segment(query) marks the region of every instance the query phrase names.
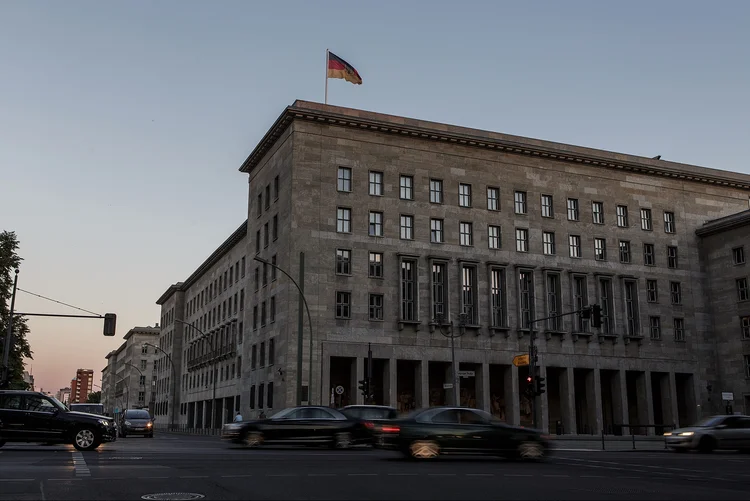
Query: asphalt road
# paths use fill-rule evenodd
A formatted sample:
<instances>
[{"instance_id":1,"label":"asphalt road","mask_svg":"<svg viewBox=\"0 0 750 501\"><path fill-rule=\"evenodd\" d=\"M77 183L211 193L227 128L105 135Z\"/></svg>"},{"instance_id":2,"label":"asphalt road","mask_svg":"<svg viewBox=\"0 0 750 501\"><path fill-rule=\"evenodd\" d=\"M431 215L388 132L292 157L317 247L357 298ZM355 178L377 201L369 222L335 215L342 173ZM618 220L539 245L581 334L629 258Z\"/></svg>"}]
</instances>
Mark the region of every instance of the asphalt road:
<instances>
[{"instance_id":1,"label":"asphalt road","mask_svg":"<svg viewBox=\"0 0 750 501\"><path fill-rule=\"evenodd\" d=\"M137 500L148 494L175 493L198 493L206 500L221 499L277 500L290 499L426 500L471 499L660 499L750 499L750 456L730 453L700 454L678 454L661 451L612 451L560 450L543 464L521 463L489 458L449 457L426 463L404 460L396 453L363 449L348 450L273 448L248 450L220 442L217 438L161 434L152 439L137 437L121 439L94 452L79 453L69 446L47 446L8 444L0 450L0 500Z\"/></svg>"}]
</instances>

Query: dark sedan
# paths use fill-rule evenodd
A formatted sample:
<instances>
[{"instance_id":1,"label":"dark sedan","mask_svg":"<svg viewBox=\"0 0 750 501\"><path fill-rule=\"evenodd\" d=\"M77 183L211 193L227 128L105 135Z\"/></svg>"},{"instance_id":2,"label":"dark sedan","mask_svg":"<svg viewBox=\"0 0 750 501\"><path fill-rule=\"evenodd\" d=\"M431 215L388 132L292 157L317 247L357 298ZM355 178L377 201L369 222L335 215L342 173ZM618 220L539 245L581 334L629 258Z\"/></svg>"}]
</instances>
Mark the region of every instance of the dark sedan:
<instances>
[{"instance_id":1,"label":"dark sedan","mask_svg":"<svg viewBox=\"0 0 750 501\"><path fill-rule=\"evenodd\" d=\"M154 421L148 410L142 409L127 409L124 413L121 419L119 429L120 435L123 439L129 435L142 435L148 438L153 438L154 430Z\"/></svg>"},{"instance_id":2,"label":"dark sedan","mask_svg":"<svg viewBox=\"0 0 750 501\"><path fill-rule=\"evenodd\" d=\"M536 430L508 425L485 411L466 408L436 407L417 411L404 418L381 424L377 430L376 447L385 449L396 450L415 459L428 459L435 458L442 454L481 454L532 460L540 460L550 453L550 444L545 436Z\"/></svg>"},{"instance_id":3,"label":"dark sedan","mask_svg":"<svg viewBox=\"0 0 750 501\"><path fill-rule=\"evenodd\" d=\"M374 432L382 423L398 418L398 410L392 407L377 405L350 405L341 409L342 413L351 419L360 420L363 425L362 429L354 437L354 442L360 444L373 445L375 438Z\"/></svg>"},{"instance_id":4,"label":"dark sedan","mask_svg":"<svg viewBox=\"0 0 750 501\"><path fill-rule=\"evenodd\" d=\"M320 444L330 445L335 448L346 448L351 445L355 436L361 435L364 424L359 420L349 418L337 410L328 407L308 406L302 406L285 409L266 419L227 424L223 426L221 438L230 442L243 444L249 447L257 447L263 444L295 444L299 445Z\"/></svg>"}]
</instances>

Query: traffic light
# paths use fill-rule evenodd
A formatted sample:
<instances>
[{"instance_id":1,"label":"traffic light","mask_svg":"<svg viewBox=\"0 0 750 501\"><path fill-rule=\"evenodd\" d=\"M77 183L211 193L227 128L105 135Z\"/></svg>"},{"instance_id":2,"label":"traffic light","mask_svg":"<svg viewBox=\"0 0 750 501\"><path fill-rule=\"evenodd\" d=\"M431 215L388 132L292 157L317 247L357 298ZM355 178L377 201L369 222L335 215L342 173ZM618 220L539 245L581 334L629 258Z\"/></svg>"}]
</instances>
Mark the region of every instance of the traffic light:
<instances>
[{"instance_id":1,"label":"traffic light","mask_svg":"<svg viewBox=\"0 0 750 501\"><path fill-rule=\"evenodd\" d=\"M116 314L112 313L108 313L104 315L104 321L103 332L104 336L114 336L116 329Z\"/></svg>"},{"instance_id":2,"label":"traffic light","mask_svg":"<svg viewBox=\"0 0 750 501\"><path fill-rule=\"evenodd\" d=\"M535 389L534 380L533 376L529 375L526 379L527 384L525 388L524 389L524 393L528 398L532 399L535 395Z\"/></svg>"},{"instance_id":3,"label":"traffic light","mask_svg":"<svg viewBox=\"0 0 750 501\"><path fill-rule=\"evenodd\" d=\"M591 306L591 323L592 327L596 328L600 328L602 325L601 310L601 306L597 304Z\"/></svg>"},{"instance_id":4,"label":"traffic light","mask_svg":"<svg viewBox=\"0 0 750 501\"><path fill-rule=\"evenodd\" d=\"M535 393L537 396L541 395L546 392L545 391L545 384L544 382L546 378L542 377L538 377L536 380L536 389Z\"/></svg>"},{"instance_id":5,"label":"traffic light","mask_svg":"<svg viewBox=\"0 0 750 501\"><path fill-rule=\"evenodd\" d=\"M369 382L368 377L364 379L359 381L359 389L364 398L368 398L369 393L370 395L369 386Z\"/></svg>"}]
</instances>

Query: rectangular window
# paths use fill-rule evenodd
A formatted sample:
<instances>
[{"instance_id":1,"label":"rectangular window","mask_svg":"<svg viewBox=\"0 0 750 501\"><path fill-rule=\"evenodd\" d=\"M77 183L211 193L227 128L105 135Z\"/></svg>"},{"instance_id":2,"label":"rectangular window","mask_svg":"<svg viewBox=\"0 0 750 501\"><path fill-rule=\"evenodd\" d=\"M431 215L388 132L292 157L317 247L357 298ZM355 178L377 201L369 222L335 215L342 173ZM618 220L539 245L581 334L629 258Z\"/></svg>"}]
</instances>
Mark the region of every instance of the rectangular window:
<instances>
[{"instance_id":1,"label":"rectangular window","mask_svg":"<svg viewBox=\"0 0 750 501\"><path fill-rule=\"evenodd\" d=\"M251 351L251 369L256 369L257 363L257 345L253 345Z\"/></svg>"},{"instance_id":2,"label":"rectangular window","mask_svg":"<svg viewBox=\"0 0 750 501\"><path fill-rule=\"evenodd\" d=\"M543 251L545 255L555 255L556 251L555 244L555 236L554 232L549 232L545 231L543 234Z\"/></svg>"},{"instance_id":3,"label":"rectangular window","mask_svg":"<svg viewBox=\"0 0 750 501\"><path fill-rule=\"evenodd\" d=\"M255 268L254 277L255 290L256 292L259 290L260 284L260 268L259 266Z\"/></svg>"},{"instance_id":4,"label":"rectangular window","mask_svg":"<svg viewBox=\"0 0 750 501\"><path fill-rule=\"evenodd\" d=\"M462 311L466 316L466 322L470 325L478 325L479 322L478 317L477 284L477 269L475 265L462 265L461 303Z\"/></svg>"},{"instance_id":5,"label":"rectangular window","mask_svg":"<svg viewBox=\"0 0 750 501\"><path fill-rule=\"evenodd\" d=\"M352 172L351 168L343 167L338 167L338 180L337 187L338 191L343 192L352 192Z\"/></svg>"},{"instance_id":6,"label":"rectangular window","mask_svg":"<svg viewBox=\"0 0 750 501\"><path fill-rule=\"evenodd\" d=\"M270 201L271 189L270 184L265 186L265 208L267 211L270 207Z\"/></svg>"},{"instance_id":7,"label":"rectangular window","mask_svg":"<svg viewBox=\"0 0 750 501\"><path fill-rule=\"evenodd\" d=\"M487 187L487 206L488 210L493 211L499 211L500 209L499 200L500 196L500 192L499 188L493 187Z\"/></svg>"},{"instance_id":8,"label":"rectangular window","mask_svg":"<svg viewBox=\"0 0 750 501\"><path fill-rule=\"evenodd\" d=\"M253 330L257 330L258 326L258 306L256 305L254 306L253 307Z\"/></svg>"},{"instance_id":9,"label":"rectangular window","mask_svg":"<svg viewBox=\"0 0 750 501\"><path fill-rule=\"evenodd\" d=\"M336 275L351 275L351 249L336 249Z\"/></svg>"},{"instance_id":10,"label":"rectangular window","mask_svg":"<svg viewBox=\"0 0 750 501\"><path fill-rule=\"evenodd\" d=\"M383 254L378 252L369 252L369 278L383 278Z\"/></svg>"},{"instance_id":11,"label":"rectangular window","mask_svg":"<svg viewBox=\"0 0 750 501\"><path fill-rule=\"evenodd\" d=\"M588 303L587 280L585 276L573 276L573 308L577 311L582 310ZM588 332L589 320L583 318L581 314L576 314L574 328L575 332Z\"/></svg>"},{"instance_id":12,"label":"rectangular window","mask_svg":"<svg viewBox=\"0 0 750 501\"><path fill-rule=\"evenodd\" d=\"M403 200L414 200L413 190L413 186L414 180L412 176L400 175L400 198Z\"/></svg>"},{"instance_id":13,"label":"rectangular window","mask_svg":"<svg viewBox=\"0 0 750 501\"><path fill-rule=\"evenodd\" d=\"M376 321L383 321L383 304L384 296L381 294L369 294L369 320Z\"/></svg>"},{"instance_id":14,"label":"rectangular window","mask_svg":"<svg viewBox=\"0 0 750 501\"><path fill-rule=\"evenodd\" d=\"M240 292L239 307L240 311L244 311L245 300L245 296L244 287Z\"/></svg>"},{"instance_id":15,"label":"rectangular window","mask_svg":"<svg viewBox=\"0 0 750 501\"><path fill-rule=\"evenodd\" d=\"M616 205L617 227L628 227L629 224L628 219L628 210L627 206L621 205Z\"/></svg>"},{"instance_id":16,"label":"rectangular window","mask_svg":"<svg viewBox=\"0 0 750 501\"><path fill-rule=\"evenodd\" d=\"M270 299L269 315L270 319L269 318L270 323L274 323L275 322L276 312L276 301L275 296L271 296Z\"/></svg>"},{"instance_id":17,"label":"rectangular window","mask_svg":"<svg viewBox=\"0 0 750 501\"><path fill-rule=\"evenodd\" d=\"M261 239L261 231L259 228L256 233L256 254L260 253L261 249L262 240Z\"/></svg>"},{"instance_id":18,"label":"rectangular window","mask_svg":"<svg viewBox=\"0 0 750 501\"><path fill-rule=\"evenodd\" d=\"M404 240L412 240L414 237L413 232L414 220L414 216L410 215L400 215L400 238Z\"/></svg>"},{"instance_id":19,"label":"rectangular window","mask_svg":"<svg viewBox=\"0 0 750 501\"><path fill-rule=\"evenodd\" d=\"M491 249L501 249L501 230L500 226L490 225L488 227L488 247Z\"/></svg>"},{"instance_id":20,"label":"rectangular window","mask_svg":"<svg viewBox=\"0 0 750 501\"><path fill-rule=\"evenodd\" d=\"M527 214L527 196L526 192L520 191L515 191L514 196L514 210L516 214Z\"/></svg>"},{"instance_id":21,"label":"rectangular window","mask_svg":"<svg viewBox=\"0 0 750 501\"><path fill-rule=\"evenodd\" d=\"M624 284L625 294L625 308L627 327L627 334L631 336L640 336L637 284L635 281L626 280Z\"/></svg>"},{"instance_id":22,"label":"rectangular window","mask_svg":"<svg viewBox=\"0 0 750 501\"><path fill-rule=\"evenodd\" d=\"M542 217L549 218L553 218L554 216L553 199L553 195L546 195L542 194L541 197L541 213Z\"/></svg>"},{"instance_id":23,"label":"rectangular window","mask_svg":"<svg viewBox=\"0 0 750 501\"><path fill-rule=\"evenodd\" d=\"M351 314L351 292L336 291L336 318L341 319L349 319Z\"/></svg>"},{"instance_id":24,"label":"rectangular window","mask_svg":"<svg viewBox=\"0 0 750 501\"><path fill-rule=\"evenodd\" d=\"M280 188L279 186L280 182L278 174L274 179L274 200L278 200L279 196Z\"/></svg>"},{"instance_id":25,"label":"rectangular window","mask_svg":"<svg viewBox=\"0 0 750 501\"><path fill-rule=\"evenodd\" d=\"M417 321L417 262L413 260L408 260L404 259L401 263L401 295L400 318L404 321Z\"/></svg>"},{"instance_id":26,"label":"rectangular window","mask_svg":"<svg viewBox=\"0 0 750 501\"><path fill-rule=\"evenodd\" d=\"M266 363L266 357L265 342L261 342L260 344L259 353L259 366L261 367L265 367Z\"/></svg>"},{"instance_id":27,"label":"rectangular window","mask_svg":"<svg viewBox=\"0 0 750 501\"><path fill-rule=\"evenodd\" d=\"M673 269L678 269L678 248L675 246L667 246L668 268Z\"/></svg>"},{"instance_id":28,"label":"rectangular window","mask_svg":"<svg viewBox=\"0 0 750 501\"><path fill-rule=\"evenodd\" d=\"M592 202L592 218L594 224L604 224L604 217L603 202Z\"/></svg>"},{"instance_id":29,"label":"rectangular window","mask_svg":"<svg viewBox=\"0 0 750 501\"><path fill-rule=\"evenodd\" d=\"M274 215L272 221L272 238L275 242L278 238L278 215Z\"/></svg>"},{"instance_id":30,"label":"rectangular window","mask_svg":"<svg viewBox=\"0 0 750 501\"><path fill-rule=\"evenodd\" d=\"M255 397L256 393L256 389L255 385L251 385L250 390L250 399L249 397L250 403L250 409L255 409L256 403Z\"/></svg>"},{"instance_id":31,"label":"rectangular window","mask_svg":"<svg viewBox=\"0 0 750 501\"><path fill-rule=\"evenodd\" d=\"M234 280L234 278L233 267L230 267L229 270L229 277L228 277L230 285Z\"/></svg>"},{"instance_id":32,"label":"rectangular window","mask_svg":"<svg viewBox=\"0 0 750 501\"><path fill-rule=\"evenodd\" d=\"M265 288L266 287L268 282L268 267L267 263L264 262L262 266L262 271L263 269L262 276L262 284Z\"/></svg>"},{"instance_id":33,"label":"rectangular window","mask_svg":"<svg viewBox=\"0 0 750 501\"><path fill-rule=\"evenodd\" d=\"M443 203L443 181L436 179L430 179L430 203L441 204Z\"/></svg>"},{"instance_id":34,"label":"rectangular window","mask_svg":"<svg viewBox=\"0 0 750 501\"><path fill-rule=\"evenodd\" d=\"M269 365L273 365L275 362L275 338L270 338L268 342L268 361Z\"/></svg>"},{"instance_id":35,"label":"rectangular window","mask_svg":"<svg viewBox=\"0 0 750 501\"><path fill-rule=\"evenodd\" d=\"M667 233L675 233L675 217L673 212L664 211L664 231Z\"/></svg>"},{"instance_id":36,"label":"rectangular window","mask_svg":"<svg viewBox=\"0 0 750 501\"><path fill-rule=\"evenodd\" d=\"M741 317L740 318L741 336L743 340L750 339L750 315Z\"/></svg>"},{"instance_id":37,"label":"rectangular window","mask_svg":"<svg viewBox=\"0 0 750 501\"><path fill-rule=\"evenodd\" d=\"M670 292L671 304L676 305L681 304L681 282L670 281Z\"/></svg>"},{"instance_id":38,"label":"rectangular window","mask_svg":"<svg viewBox=\"0 0 750 501\"><path fill-rule=\"evenodd\" d=\"M383 196L383 173L378 171L369 171L369 195L376 196Z\"/></svg>"},{"instance_id":39,"label":"rectangular window","mask_svg":"<svg viewBox=\"0 0 750 501\"><path fill-rule=\"evenodd\" d=\"M271 282L276 281L277 277L277 267L276 269L277 262L277 258L276 254L274 254L271 259L271 265L272 263L271 270Z\"/></svg>"},{"instance_id":40,"label":"rectangular window","mask_svg":"<svg viewBox=\"0 0 750 501\"><path fill-rule=\"evenodd\" d=\"M569 235L569 249L570 257L575 258L581 258L581 237L577 235Z\"/></svg>"},{"instance_id":41,"label":"rectangular window","mask_svg":"<svg viewBox=\"0 0 750 501\"><path fill-rule=\"evenodd\" d=\"M267 408L272 409L273 407L274 385L272 381L271 381L267 383Z\"/></svg>"},{"instance_id":42,"label":"rectangular window","mask_svg":"<svg viewBox=\"0 0 750 501\"><path fill-rule=\"evenodd\" d=\"M750 297L750 291L748 285L748 278L741 278L736 280L737 291L738 295L738 301L747 301Z\"/></svg>"},{"instance_id":43,"label":"rectangular window","mask_svg":"<svg viewBox=\"0 0 750 501\"><path fill-rule=\"evenodd\" d=\"M146 370L147 368L147 360L141 360L140 363L140 369L142 370Z\"/></svg>"},{"instance_id":44,"label":"rectangular window","mask_svg":"<svg viewBox=\"0 0 750 501\"><path fill-rule=\"evenodd\" d=\"M261 327L262 327L266 326L267 320L267 314L266 301L261 302Z\"/></svg>"},{"instance_id":45,"label":"rectangular window","mask_svg":"<svg viewBox=\"0 0 750 501\"><path fill-rule=\"evenodd\" d=\"M657 280L651 279L646 280L647 290L647 302L652 303L658 303L658 285Z\"/></svg>"},{"instance_id":46,"label":"rectangular window","mask_svg":"<svg viewBox=\"0 0 750 501\"><path fill-rule=\"evenodd\" d=\"M661 326L660 317L656 316L649 317L650 329L650 340L661 340Z\"/></svg>"},{"instance_id":47,"label":"rectangular window","mask_svg":"<svg viewBox=\"0 0 750 501\"><path fill-rule=\"evenodd\" d=\"M468 222L460 222L459 226L460 228L460 245L465 246L473 246L473 227L472 223Z\"/></svg>"},{"instance_id":48,"label":"rectangular window","mask_svg":"<svg viewBox=\"0 0 750 501\"><path fill-rule=\"evenodd\" d=\"M643 244L644 260L644 265L649 266L655 266L655 253L654 244L645 243Z\"/></svg>"},{"instance_id":49,"label":"rectangular window","mask_svg":"<svg viewBox=\"0 0 750 501\"><path fill-rule=\"evenodd\" d=\"M651 209L643 208L640 209L641 221L641 226L642 230L647 231L652 231L652 214Z\"/></svg>"},{"instance_id":50,"label":"rectangular window","mask_svg":"<svg viewBox=\"0 0 750 501\"><path fill-rule=\"evenodd\" d=\"M447 287L446 263L433 263L432 266L431 280L432 304L432 319L435 320L442 316L447 317L446 293Z\"/></svg>"},{"instance_id":51,"label":"rectangular window","mask_svg":"<svg viewBox=\"0 0 750 501\"><path fill-rule=\"evenodd\" d=\"M519 325L519 329L529 329L531 324L533 288L533 272L526 270L519 272Z\"/></svg>"},{"instance_id":52,"label":"rectangular window","mask_svg":"<svg viewBox=\"0 0 750 501\"><path fill-rule=\"evenodd\" d=\"M606 239L602 238L595 238L594 240L595 260L600 261L605 261L607 256L606 255Z\"/></svg>"},{"instance_id":53,"label":"rectangular window","mask_svg":"<svg viewBox=\"0 0 750 501\"><path fill-rule=\"evenodd\" d=\"M261 217L263 209L263 196L262 191L258 193L257 200L257 213L258 211L257 218Z\"/></svg>"},{"instance_id":54,"label":"rectangular window","mask_svg":"<svg viewBox=\"0 0 750 501\"><path fill-rule=\"evenodd\" d=\"M559 314L562 308L561 302L560 277L558 274L548 273L546 278L546 296L547 316L555 318L549 318L547 322L547 328L552 331L562 331L562 319L554 316Z\"/></svg>"},{"instance_id":55,"label":"rectangular window","mask_svg":"<svg viewBox=\"0 0 750 501\"><path fill-rule=\"evenodd\" d=\"M244 278L246 274L246 258L243 256L241 259L241 277Z\"/></svg>"},{"instance_id":56,"label":"rectangular window","mask_svg":"<svg viewBox=\"0 0 750 501\"><path fill-rule=\"evenodd\" d=\"M601 313L601 332L604 334L614 334L614 318L613 314L614 310L612 287L612 281L608 278L600 278L599 281L600 299Z\"/></svg>"},{"instance_id":57,"label":"rectangular window","mask_svg":"<svg viewBox=\"0 0 750 501\"><path fill-rule=\"evenodd\" d=\"M579 203L578 199L568 198L567 201L567 214L568 220L575 221L579 221Z\"/></svg>"},{"instance_id":58,"label":"rectangular window","mask_svg":"<svg viewBox=\"0 0 750 501\"><path fill-rule=\"evenodd\" d=\"M490 296L491 318L491 327L506 327L504 282L505 284L504 270L499 268L493 268L490 272Z\"/></svg>"},{"instance_id":59,"label":"rectangular window","mask_svg":"<svg viewBox=\"0 0 750 501\"><path fill-rule=\"evenodd\" d=\"M431 224L430 233L430 238L432 243L444 243L444 221L441 219L431 219L430 226Z\"/></svg>"},{"instance_id":60,"label":"rectangular window","mask_svg":"<svg viewBox=\"0 0 750 501\"><path fill-rule=\"evenodd\" d=\"M529 248L528 243L528 229L517 228L515 234L516 232L516 248L518 252L528 252Z\"/></svg>"},{"instance_id":61,"label":"rectangular window","mask_svg":"<svg viewBox=\"0 0 750 501\"><path fill-rule=\"evenodd\" d=\"M372 236L383 237L383 213L371 211L369 214L369 235Z\"/></svg>"},{"instance_id":62,"label":"rectangular window","mask_svg":"<svg viewBox=\"0 0 750 501\"><path fill-rule=\"evenodd\" d=\"M619 250L620 262L625 263L631 263L630 242L626 241L621 240L619 243Z\"/></svg>"},{"instance_id":63,"label":"rectangular window","mask_svg":"<svg viewBox=\"0 0 750 501\"><path fill-rule=\"evenodd\" d=\"M342 233L351 233L351 209L349 208L337 207L337 232Z\"/></svg>"},{"instance_id":64,"label":"rectangular window","mask_svg":"<svg viewBox=\"0 0 750 501\"><path fill-rule=\"evenodd\" d=\"M678 342L684 342L685 340L684 323L684 319L680 318L673 318L674 328L674 340Z\"/></svg>"},{"instance_id":65,"label":"rectangular window","mask_svg":"<svg viewBox=\"0 0 750 501\"><path fill-rule=\"evenodd\" d=\"M261 409L263 408L264 400L264 385L265 384L261 383L258 386L258 408Z\"/></svg>"},{"instance_id":66,"label":"rectangular window","mask_svg":"<svg viewBox=\"0 0 750 501\"><path fill-rule=\"evenodd\" d=\"M464 207L471 207L472 203L472 188L470 184L460 183L459 186L459 206Z\"/></svg>"},{"instance_id":67,"label":"rectangular window","mask_svg":"<svg viewBox=\"0 0 750 501\"><path fill-rule=\"evenodd\" d=\"M732 249L733 259L733 263L736 265L745 264L745 259L744 248L745 247L741 246Z\"/></svg>"}]
</instances>

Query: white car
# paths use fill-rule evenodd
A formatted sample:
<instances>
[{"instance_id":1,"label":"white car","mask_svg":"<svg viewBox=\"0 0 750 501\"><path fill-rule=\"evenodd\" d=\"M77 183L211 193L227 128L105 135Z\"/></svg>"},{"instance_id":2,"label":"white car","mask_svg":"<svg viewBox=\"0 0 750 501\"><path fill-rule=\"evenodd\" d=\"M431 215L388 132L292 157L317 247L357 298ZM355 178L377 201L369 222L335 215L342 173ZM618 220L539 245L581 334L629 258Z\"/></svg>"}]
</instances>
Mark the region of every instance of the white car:
<instances>
[{"instance_id":1,"label":"white car","mask_svg":"<svg viewBox=\"0 0 750 501\"><path fill-rule=\"evenodd\" d=\"M664 434L667 447L675 451L684 451L696 449L702 452L710 452L717 449L732 450L750 450L750 416L738 415L720 415L708 417L689 427L680 428Z\"/></svg>"}]
</instances>

